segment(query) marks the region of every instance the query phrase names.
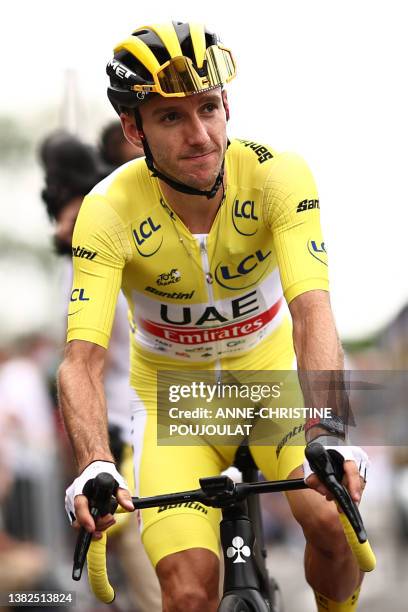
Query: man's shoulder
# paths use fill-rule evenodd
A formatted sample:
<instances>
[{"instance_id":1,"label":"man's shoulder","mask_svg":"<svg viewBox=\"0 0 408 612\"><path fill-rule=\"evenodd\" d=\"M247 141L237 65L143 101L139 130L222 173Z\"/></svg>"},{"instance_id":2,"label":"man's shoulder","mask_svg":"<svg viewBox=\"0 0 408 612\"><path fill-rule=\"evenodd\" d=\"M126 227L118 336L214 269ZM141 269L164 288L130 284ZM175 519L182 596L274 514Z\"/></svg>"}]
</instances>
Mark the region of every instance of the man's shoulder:
<instances>
[{"instance_id":1,"label":"man's shoulder","mask_svg":"<svg viewBox=\"0 0 408 612\"><path fill-rule=\"evenodd\" d=\"M255 167L265 167L277 166L278 164L299 165L304 165L305 162L301 155L290 151L279 151L268 144L262 143L258 141L234 138L230 143L227 154L230 159L234 160L243 159L247 162Z\"/></svg>"},{"instance_id":2,"label":"man's shoulder","mask_svg":"<svg viewBox=\"0 0 408 612\"><path fill-rule=\"evenodd\" d=\"M279 151L267 144L263 144L253 140L233 139L230 144L227 155L230 173L234 178L234 182L241 184L244 182L250 183L254 187L262 188L267 181L286 182L288 178L295 181L297 176L301 176L306 173L310 172L306 163L302 156L296 153L287 151Z\"/></svg>"},{"instance_id":3,"label":"man's shoulder","mask_svg":"<svg viewBox=\"0 0 408 612\"><path fill-rule=\"evenodd\" d=\"M89 194L103 196L107 198L112 197L117 194L125 193L130 189L134 189L138 182L145 182L149 177L144 157L141 157L130 161L120 166L95 185Z\"/></svg>"},{"instance_id":4,"label":"man's shoulder","mask_svg":"<svg viewBox=\"0 0 408 612\"><path fill-rule=\"evenodd\" d=\"M238 157L246 159L249 163L253 163L255 165L261 166L274 158L278 155L278 152L269 145L261 143L256 141L236 138L231 141L228 151L229 155L233 158Z\"/></svg>"},{"instance_id":5,"label":"man's shoulder","mask_svg":"<svg viewBox=\"0 0 408 612\"><path fill-rule=\"evenodd\" d=\"M86 205L100 208L108 207L114 211L124 220L130 210L135 208L131 205L137 201L139 207L142 202L146 202L151 191L151 181L147 167L144 158L139 158L126 163L121 166L96 184L85 199Z\"/></svg>"}]
</instances>

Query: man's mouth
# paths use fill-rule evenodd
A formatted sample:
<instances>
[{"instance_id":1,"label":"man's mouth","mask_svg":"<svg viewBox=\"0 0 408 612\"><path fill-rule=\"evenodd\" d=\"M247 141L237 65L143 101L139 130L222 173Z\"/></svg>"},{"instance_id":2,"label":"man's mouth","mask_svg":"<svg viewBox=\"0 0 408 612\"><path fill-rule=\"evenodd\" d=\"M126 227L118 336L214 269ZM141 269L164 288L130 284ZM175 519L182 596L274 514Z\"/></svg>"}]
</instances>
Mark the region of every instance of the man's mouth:
<instances>
[{"instance_id":1,"label":"man's mouth","mask_svg":"<svg viewBox=\"0 0 408 612\"><path fill-rule=\"evenodd\" d=\"M195 154L194 154L190 156L185 156L181 159L188 160L200 160L202 161L210 156L216 152L213 150L211 151L203 153Z\"/></svg>"}]
</instances>

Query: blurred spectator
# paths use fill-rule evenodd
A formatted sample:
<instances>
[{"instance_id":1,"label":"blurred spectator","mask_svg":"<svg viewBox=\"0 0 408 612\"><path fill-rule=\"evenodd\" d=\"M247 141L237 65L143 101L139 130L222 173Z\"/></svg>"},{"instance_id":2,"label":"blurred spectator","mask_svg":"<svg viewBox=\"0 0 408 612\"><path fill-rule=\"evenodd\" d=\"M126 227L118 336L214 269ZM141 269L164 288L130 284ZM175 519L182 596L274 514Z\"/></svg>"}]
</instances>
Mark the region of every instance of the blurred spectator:
<instances>
[{"instance_id":1,"label":"blurred spectator","mask_svg":"<svg viewBox=\"0 0 408 612\"><path fill-rule=\"evenodd\" d=\"M0 395L1 407L0 412L3 423L5 423L12 435L3 437L1 443L3 448L6 447L8 460L13 469L13 473L28 475L37 473L45 455L54 453L55 447L54 441L55 435L52 407L42 367L42 359L41 352L50 350L48 340L37 335L33 335L15 343L15 354L11 356L0 365Z\"/></svg>"},{"instance_id":2,"label":"blurred spectator","mask_svg":"<svg viewBox=\"0 0 408 612\"><path fill-rule=\"evenodd\" d=\"M71 255L72 253L71 245L73 229L83 198L106 173L99 162L95 151L76 137L64 131L57 131L48 136L41 144L39 154L45 173L45 185L41 194L50 220L56 222L56 228L54 234L54 242L57 253Z\"/></svg>"},{"instance_id":3,"label":"blurred spectator","mask_svg":"<svg viewBox=\"0 0 408 612\"><path fill-rule=\"evenodd\" d=\"M41 369L41 359L37 363L36 352L42 344L41 338L35 336L25 339L17 354L0 350L0 467L2 476L0 490L0 562L2 569L0 576L0 592L22 589L52 588L57 586L52 573L53 561L46 552L49 536L57 545L58 537L51 532L56 512L57 492L53 484L55 480L55 432L51 405L44 375Z\"/></svg>"},{"instance_id":4,"label":"blurred spectator","mask_svg":"<svg viewBox=\"0 0 408 612\"><path fill-rule=\"evenodd\" d=\"M113 121L106 126L102 131L100 136L99 151L102 162L106 165L106 168L112 171L121 165L136 157L140 157L144 155L143 148L139 149L127 141L124 136L121 124L117 121Z\"/></svg>"}]
</instances>

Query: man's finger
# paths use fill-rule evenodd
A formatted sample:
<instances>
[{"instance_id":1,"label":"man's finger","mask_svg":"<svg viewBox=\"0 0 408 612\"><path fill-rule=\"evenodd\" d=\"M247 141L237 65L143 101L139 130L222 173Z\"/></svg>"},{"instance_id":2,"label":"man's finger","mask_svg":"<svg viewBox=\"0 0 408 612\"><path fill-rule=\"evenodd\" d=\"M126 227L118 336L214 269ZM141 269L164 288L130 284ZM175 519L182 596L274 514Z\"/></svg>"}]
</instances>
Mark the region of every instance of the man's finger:
<instances>
[{"instance_id":1,"label":"man's finger","mask_svg":"<svg viewBox=\"0 0 408 612\"><path fill-rule=\"evenodd\" d=\"M75 514L78 524L86 529L86 531L91 532L91 533L95 531L95 523L89 511L89 507L88 500L85 495L77 495L74 500Z\"/></svg>"},{"instance_id":2,"label":"man's finger","mask_svg":"<svg viewBox=\"0 0 408 612\"><path fill-rule=\"evenodd\" d=\"M315 474L313 474L307 479L306 483L309 487L310 488L315 490L321 494L321 495L326 496L331 495L327 488L324 486Z\"/></svg>"},{"instance_id":3,"label":"man's finger","mask_svg":"<svg viewBox=\"0 0 408 612\"><path fill-rule=\"evenodd\" d=\"M112 514L108 514L103 517L99 517L96 522L96 523L91 515L89 515L94 523L95 531L92 530L93 536L96 532L101 532L105 530L114 525L116 521ZM86 531L92 531L88 529L87 529L85 525L81 523L77 519L71 524L77 531L82 525L88 530ZM81 514L81 509L79 511ZM100 538L95 538L98 539Z\"/></svg>"},{"instance_id":4,"label":"man's finger","mask_svg":"<svg viewBox=\"0 0 408 612\"><path fill-rule=\"evenodd\" d=\"M131 496L128 490L119 487L116 496L118 502L125 510L130 511L134 511L134 506L132 501Z\"/></svg>"},{"instance_id":5,"label":"man's finger","mask_svg":"<svg viewBox=\"0 0 408 612\"><path fill-rule=\"evenodd\" d=\"M96 531L103 531L107 529L116 523L116 521L111 513L106 515L98 518L96 522Z\"/></svg>"},{"instance_id":6,"label":"man's finger","mask_svg":"<svg viewBox=\"0 0 408 612\"><path fill-rule=\"evenodd\" d=\"M344 461L344 483L348 490L352 499L355 503L359 503L361 501L362 489L360 476L355 461Z\"/></svg>"}]
</instances>

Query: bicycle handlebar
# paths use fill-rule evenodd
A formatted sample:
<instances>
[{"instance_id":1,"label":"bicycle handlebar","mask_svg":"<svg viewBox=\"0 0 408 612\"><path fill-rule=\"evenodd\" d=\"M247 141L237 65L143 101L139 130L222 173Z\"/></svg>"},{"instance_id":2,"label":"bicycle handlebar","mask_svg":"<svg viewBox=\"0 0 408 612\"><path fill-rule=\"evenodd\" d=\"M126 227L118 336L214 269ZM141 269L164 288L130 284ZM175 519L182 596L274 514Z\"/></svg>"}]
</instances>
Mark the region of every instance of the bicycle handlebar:
<instances>
[{"instance_id":1,"label":"bicycle handlebar","mask_svg":"<svg viewBox=\"0 0 408 612\"><path fill-rule=\"evenodd\" d=\"M351 498L349 492L341 483L344 472L343 467L343 457L336 450L330 450L326 451L322 445L318 443L310 443L305 450L305 455L312 469L333 495L337 504L341 509L340 518L347 541L362 571L367 572L374 571L376 564L376 558L367 537L364 525L358 508Z\"/></svg>"},{"instance_id":2,"label":"bicycle handlebar","mask_svg":"<svg viewBox=\"0 0 408 612\"><path fill-rule=\"evenodd\" d=\"M74 554L72 577L76 582L80 580L85 560L88 559L88 578L92 589L96 597L105 603L111 603L115 597L115 593L108 580L106 566L106 549L107 535L106 531L102 532L102 540L92 540L92 535L81 526ZM115 512L118 505L112 494L117 492L118 484L109 473L99 473L96 478L87 481L84 488L84 493L87 497L89 502L91 515L95 521L106 514Z\"/></svg>"},{"instance_id":3,"label":"bicycle handlebar","mask_svg":"<svg viewBox=\"0 0 408 612\"><path fill-rule=\"evenodd\" d=\"M369 572L375 568L376 560L368 540L362 519L357 507L351 498L347 490L340 482L343 475L343 457L335 451L326 451L320 443L312 443L306 447L305 454L313 470L331 493L342 511L339 516L349 545L362 571ZM145 498L132 497L135 509L192 501L199 501L205 505L221 508L241 502L250 495L268 492L303 489L308 488L302 479L235 484L226 475L217 477L200 478L200 489ZM99 540L92 540L90 534L81 528L78 538L74 556L73 579L79 581L86 557L88 564L88 578L92 591L99 600L105 603L111 603L116 596L108 578L106 568L106 550L107 532L103 531L103 537ZM114 512L113 503L118 512L126 512L121 507L117 508L117 504L112 495L116 492L117 484L111 475L102 472L94 480L93 494L84 491L90 501L91 513L95 520L109 512Z\"/></svg>"}]
</instances>

